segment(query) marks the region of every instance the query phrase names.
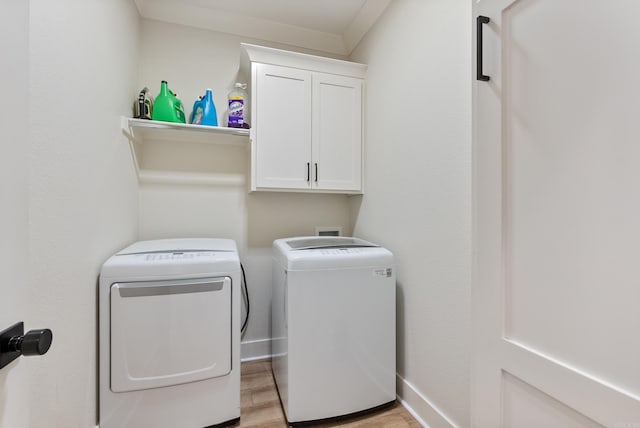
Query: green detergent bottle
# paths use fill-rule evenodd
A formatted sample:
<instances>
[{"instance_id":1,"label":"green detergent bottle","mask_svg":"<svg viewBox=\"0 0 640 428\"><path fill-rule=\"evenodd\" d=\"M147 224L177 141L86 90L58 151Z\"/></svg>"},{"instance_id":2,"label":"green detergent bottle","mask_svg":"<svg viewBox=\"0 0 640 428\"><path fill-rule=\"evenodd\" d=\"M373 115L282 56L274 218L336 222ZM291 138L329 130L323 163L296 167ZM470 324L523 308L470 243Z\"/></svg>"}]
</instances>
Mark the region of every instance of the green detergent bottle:
<instances>
[{"instance_id":1,"label":"green detergent bottle","mask_svg":"<svg viewBox=\"0 0 640 428\"><path fill-rule=\"evenodd\" d=\"M153 120L181 123L186 123L183 109L181 101L169 90L167 81L162 80L161 85L160 92L155 101L152 117Z\"/></svg>"}]
</instances>

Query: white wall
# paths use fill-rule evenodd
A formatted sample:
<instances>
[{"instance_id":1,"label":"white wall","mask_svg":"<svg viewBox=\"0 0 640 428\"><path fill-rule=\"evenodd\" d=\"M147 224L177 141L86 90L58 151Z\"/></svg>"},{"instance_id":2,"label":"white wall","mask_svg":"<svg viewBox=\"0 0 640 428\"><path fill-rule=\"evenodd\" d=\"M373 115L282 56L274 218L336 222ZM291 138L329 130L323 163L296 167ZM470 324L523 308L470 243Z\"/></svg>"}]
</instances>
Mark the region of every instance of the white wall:
<instances>
[{"instance_id":1,"label":"white wall","mask_svg":"<svg viewBox=\"0 0 640 428\"><path fill-rule=\"evenodd\" d=\"M350 233L348 196L340 195L260 192L249 194L247 181L249 176L249 140L221 136L219 145L198 143L157 141L140 149L142 169L160 171L161 181L140 183L140 198L139 239L150 239L183 236L196 236L230 238L236 241L246 270L251 302L251 315L247 331L243 338L242 358L268 355L270 351L271 244L274 239L290 236L313 235L317 226L340 226L346 234ZM235 81L239 66L241 42L281 47L272 43L178 25L142 19L141 30L139 89L147 85L154 95L158 93L161 80L167 80L171 89L182 99L187 116L191 111L193 102L208 87L212 88L220 125L226 124L226 98L231 86ZM195 173L207 180L209 184L175 184L167 175L183 177Z\"/></svg>"},{"instance_id":2,"label":"white wall","mask_svg":"<svg viewBox=\"0 0 640 428\"><path fill-rule=\"evenodd\" d=\"M471 152L470 124L471 50L471 3L467 0L397 0L392 2L382 17L353 53L352 60L368 64L366 99L366 148L365 181L367 192L362 198L353 198L352 209L355 235L389 247L397 257L398 287L398 352L399 394L433 427L453 425L469 426L470 351L470 294L471 220L470 166Z\"/></svg>"},{"instance_id":3,"label":"white wall","mask_svg":"<svg viewBox=\"0 0 640 428\"><path fill-rule=\"evenodd\" d=\"M28 253L27 241L28 235L28 200L27 196L28 164L28 101L25 95L28 90L28 57L29 3L24 1L0 0L0 56L2 63L0 67L0 92L3 98L0 108L0 182L0 275L2 279L0 286L0 331L26 318L25 300L28 278L26 273ZM27 387L27 377L29 362L21 358L0 370L0 427L18 428L28 426L24 416L28 414Z\"/></svg>"},{"instance_id":4,"label":"white wall","mask_svg":"<svg viewBox=\"0 0 640 428\"><path fill-rule=\"evenodd\" d=\"M29 427L85 428L96 424L96 287L100 266L112 253L135 239L137 230L137 201L136 180L127 143L120 130L119 116L129 114L136 83L138 43L138 14L131 0L64 0L58 1L32 0L30 14L29 205L29 271L27 328L46 327L53 329L53 345L46 356L29 360Z\"/></svg>"}]
</instances>

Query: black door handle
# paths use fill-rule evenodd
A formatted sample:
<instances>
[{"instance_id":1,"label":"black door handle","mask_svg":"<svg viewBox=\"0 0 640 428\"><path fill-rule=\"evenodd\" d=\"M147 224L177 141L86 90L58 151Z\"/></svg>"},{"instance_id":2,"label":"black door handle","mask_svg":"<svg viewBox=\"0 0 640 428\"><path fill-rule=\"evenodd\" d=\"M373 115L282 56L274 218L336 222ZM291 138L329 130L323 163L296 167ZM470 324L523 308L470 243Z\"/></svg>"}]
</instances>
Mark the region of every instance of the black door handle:
<instances>
[{"instance_id":1,"label":"black door handle","mask_svg":"<svg viewBox=\"0 0 640 428\"><path fill-rule=\"evenodd\" d=\"M319 164L315 163L315 181L317 184L318 180L318 165Z\"/></svg>"},{"instance_id":2,"label":"black door handle","mask_svg":"<svg viewBox=\"0 0 640 428\"><path fill-rule=\"evenodd\" d=\"M490 76L483 74L483 24L487 24L490 22L490 18L485 16L477 16L477 35L476 39L477 43L476 57L477 63L477 81L490 81Z\"/></svg>"},{"instance_id":3,"label":"black door handle","mask_svg":"<svg viewBox=\"0 0 640 428\"><path fill-rule=\"evenodd\" d=\"M311 163L307 162L307 180L305 181L309 182L310 180L310 164Z\"/></svg>"},{"instance_id":4,"label":"black door handle","mask_svg":"<svg viewBox=\"0 0 640 428\"><path fill-rule=\"evenodd\" d=\"M27 356L36 355L44 355L49 349L52 343L53 337L51 329L31 330L25 334L23 322L19 322L8 328L0 332L0 369L21 355Z\"/></svg>"}]
</instances>

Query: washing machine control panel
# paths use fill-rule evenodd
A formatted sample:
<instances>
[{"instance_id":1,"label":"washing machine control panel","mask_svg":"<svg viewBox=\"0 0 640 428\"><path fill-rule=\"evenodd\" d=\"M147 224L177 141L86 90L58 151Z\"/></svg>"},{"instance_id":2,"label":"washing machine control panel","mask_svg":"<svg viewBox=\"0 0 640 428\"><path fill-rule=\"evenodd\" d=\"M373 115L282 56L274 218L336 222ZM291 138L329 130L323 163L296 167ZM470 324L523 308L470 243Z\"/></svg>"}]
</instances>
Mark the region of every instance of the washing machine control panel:
<instances>
[{"instance_id":1,"label":"washing machine control panel","mask_svg":"<svg viewBox=\"0 0 640 428\"><path fill-rule=\"evenodd\" d=\"M353 254L357 254L362 252L361 249L357 248L326 248L328 249L324 249L316 250L317 254L328 255L334 255Z\"/></svg>"}]
</instances>

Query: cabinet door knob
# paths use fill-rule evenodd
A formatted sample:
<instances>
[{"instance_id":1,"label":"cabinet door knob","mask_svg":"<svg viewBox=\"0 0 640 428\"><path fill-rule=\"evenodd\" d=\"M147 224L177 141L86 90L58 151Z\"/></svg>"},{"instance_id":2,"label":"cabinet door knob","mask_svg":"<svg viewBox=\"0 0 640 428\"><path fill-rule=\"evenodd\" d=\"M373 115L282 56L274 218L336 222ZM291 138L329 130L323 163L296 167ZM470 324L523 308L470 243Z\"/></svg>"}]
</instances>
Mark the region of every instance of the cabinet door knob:
<instances>
[{"instance_id":1,"label":"cabinet door knob","mask_svg":"<svg viewBox=\"0 0 640 428\"><path fill-rule=\"evenodd\" d=\"M315 163L315 181L317 184L318 180L318 163Z\"/></svg>"},{"instance_id":2,"label":"cabinet door knob","mask_svg":"<svg viewBox=\"0 0 640 428\"><path fill-rule=\"evenodd\" d=\"M311 163L307 162L307 180L305 181L309 182L310 180L310 164Z\"/></svg>"}]
</instances>

